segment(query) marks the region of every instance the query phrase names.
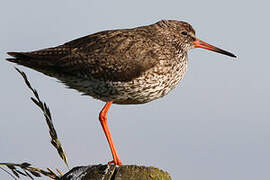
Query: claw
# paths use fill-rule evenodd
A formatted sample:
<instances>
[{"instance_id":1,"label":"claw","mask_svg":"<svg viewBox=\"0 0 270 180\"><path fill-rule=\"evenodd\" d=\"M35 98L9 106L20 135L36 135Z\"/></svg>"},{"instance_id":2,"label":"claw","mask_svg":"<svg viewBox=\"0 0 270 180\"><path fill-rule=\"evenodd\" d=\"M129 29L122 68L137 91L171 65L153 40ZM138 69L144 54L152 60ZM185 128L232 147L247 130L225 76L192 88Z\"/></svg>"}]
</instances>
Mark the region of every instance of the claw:
<instances>
[{"instance_id":1,"label":"claw","mask_svg":"<svg viewBox=\"0 0 270 180\"><path fill-rule=\"evenodd\" d=\"M113 165L111 164L118 165L122 165L122 163L120 159L117 161L113 160L108 162L109 165Z\"/></svg>"}]
</instances>

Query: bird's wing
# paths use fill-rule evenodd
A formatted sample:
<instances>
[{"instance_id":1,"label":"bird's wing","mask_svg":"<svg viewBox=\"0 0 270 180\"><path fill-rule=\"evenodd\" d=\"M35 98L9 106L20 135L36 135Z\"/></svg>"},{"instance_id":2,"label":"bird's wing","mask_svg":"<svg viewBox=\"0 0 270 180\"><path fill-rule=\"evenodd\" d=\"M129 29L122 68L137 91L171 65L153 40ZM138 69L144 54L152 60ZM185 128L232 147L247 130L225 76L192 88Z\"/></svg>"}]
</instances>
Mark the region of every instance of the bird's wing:
<instances>
[{"instance_id":1,"label":"bird's wing","mask_svg":"<svg viewBox=\"0 0 270 180\"><path fill-rule=\"evenodd\" d=\"M9 58L8 60L37 70L42 72L42 69L46 71L57 71L57 73L67 73L71 75L78 75L84 77L91 76L95 78L116 81L128 81L139 76L140 74L149 69L159 62L160 52L158 45L151 40L146 32L140 32L137 30L116 30L112 31L105 31L80 38L66 43L60 46L36 51L23 53L12 52L8 54L16 58Z\"/></svg>"}]
</instances>

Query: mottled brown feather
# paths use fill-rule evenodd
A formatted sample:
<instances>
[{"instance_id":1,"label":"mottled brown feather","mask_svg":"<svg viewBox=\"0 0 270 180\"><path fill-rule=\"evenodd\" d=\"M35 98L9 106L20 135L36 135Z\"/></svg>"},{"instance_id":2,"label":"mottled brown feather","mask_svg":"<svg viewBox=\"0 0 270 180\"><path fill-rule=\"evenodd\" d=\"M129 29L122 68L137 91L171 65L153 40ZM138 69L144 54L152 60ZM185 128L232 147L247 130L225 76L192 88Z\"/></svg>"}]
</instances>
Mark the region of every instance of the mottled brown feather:
<instances>
[{"instance_id":1,"label":"mottled brown feather","mask_svg":"<svg viewBox=\"0 0 270 180\"><path fill-rule=\"evenodd\" d=\"M158 62L158 55L155 51L154 47L158 45L148 38L149 34L134 29L130 30L125 30L105 31L74 40L57 47L22 53L11 52L8 54L17 58L8 60L39 70L43 67L45 71L56 71L70 74L83 76L85 74L90 74L95 78L100 78L113 81L128 81L139 76L143 72L152 67Z\"/></svg>"},{"instance_id":2,"label":"mottled brown feather","mask_svg":"<svg viewBox=\"0 0 270 180\"><path fill-rule=\"evenodd\" d=\"M6 60L13 62L38 70L48 75L59 74L68 74L78 76L88 76L90 75L95 78L112 81L123 81L125 82L140 76L141 73L153 67L158 63L160 59L165 58L168 54L168 50L172 44L168 40L169 37L174 38L172 31L179 31L182 29L176 29L184 27L188 30L194 31L190 25L184 22L174 21L159 21L158 23L147 26L144 26L131 29L125 29L104 31L100 32L76 39L59 46L30 52L10 52L8 54L14 57ZM175 50L170 52L173 56Z\"/></svg>"}]
</instances>

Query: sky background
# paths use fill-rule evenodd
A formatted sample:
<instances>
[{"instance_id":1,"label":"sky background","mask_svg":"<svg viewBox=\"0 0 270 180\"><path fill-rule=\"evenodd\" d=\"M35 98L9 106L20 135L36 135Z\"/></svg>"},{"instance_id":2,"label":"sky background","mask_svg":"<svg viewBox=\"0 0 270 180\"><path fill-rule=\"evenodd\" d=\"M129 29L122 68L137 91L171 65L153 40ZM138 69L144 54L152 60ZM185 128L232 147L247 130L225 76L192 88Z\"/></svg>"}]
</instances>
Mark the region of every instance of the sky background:
<instances>
[{"instance_id":1,"label":"sky background","mask_svg":"<svg viewBox=\"0 0 270 180\"><path fill-rule=\"evenodd\" d=\"M169 172L174 180L229 180L243 179L248 180L268 180L270 176L270 86L269 33L270 29L269 18L269 2L260 0L243 2L234 0L220 1L154 1L109 1L101 0L85 1L60 0L34 1L2 0L0 8L0 118L0 162L14 162L19 163L27 161L37 167L67 170L50 142L46 125L42 113L30 100L31 93L24 83L21 76L13 69L14 65L5 61L7 51L29 51L59 45L67 41L102 30L128 28L155 23L161 19L172 19L188 21L194 28L199 39L234 53L239 57L235 61L230 57L200 49L194 49L189 52L189 66L187 74L176 89L163 98L144 105L112 105L108 115L109 123L118 152L123 163L158 167ZM55 79L23 67L18 67L26 73L33 87L37 89L42 99L49 105L59 137L69 158L70 167L93 164L105 163L112 160L110 150L98 120L98 114L104 103L69 89ZM6 173L0 170L0 179L12 179Z\"/></svg>"}]
</instances>

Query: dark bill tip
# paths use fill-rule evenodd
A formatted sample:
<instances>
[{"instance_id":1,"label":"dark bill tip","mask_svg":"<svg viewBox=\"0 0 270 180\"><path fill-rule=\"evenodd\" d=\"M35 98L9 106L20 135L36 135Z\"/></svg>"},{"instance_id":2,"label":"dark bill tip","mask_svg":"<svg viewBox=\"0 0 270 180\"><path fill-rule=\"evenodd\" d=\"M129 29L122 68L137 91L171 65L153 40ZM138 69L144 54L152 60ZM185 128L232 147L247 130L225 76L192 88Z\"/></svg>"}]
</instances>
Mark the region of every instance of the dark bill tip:
<instances>
[{"instance_id":1,"label":"dark bill tip","mask_svg":"<svg viewBox=\"0 0 270 180\"><path fill-rule=\"evenodd\" d=\"M194 47L199 48L201 48L213 51L219 53L232 57L236 58L236 56L232 53L216 47L209 44L205 42L198 39L197 38L194 42L193 40Z\"/></svg>"}]
</instances>

